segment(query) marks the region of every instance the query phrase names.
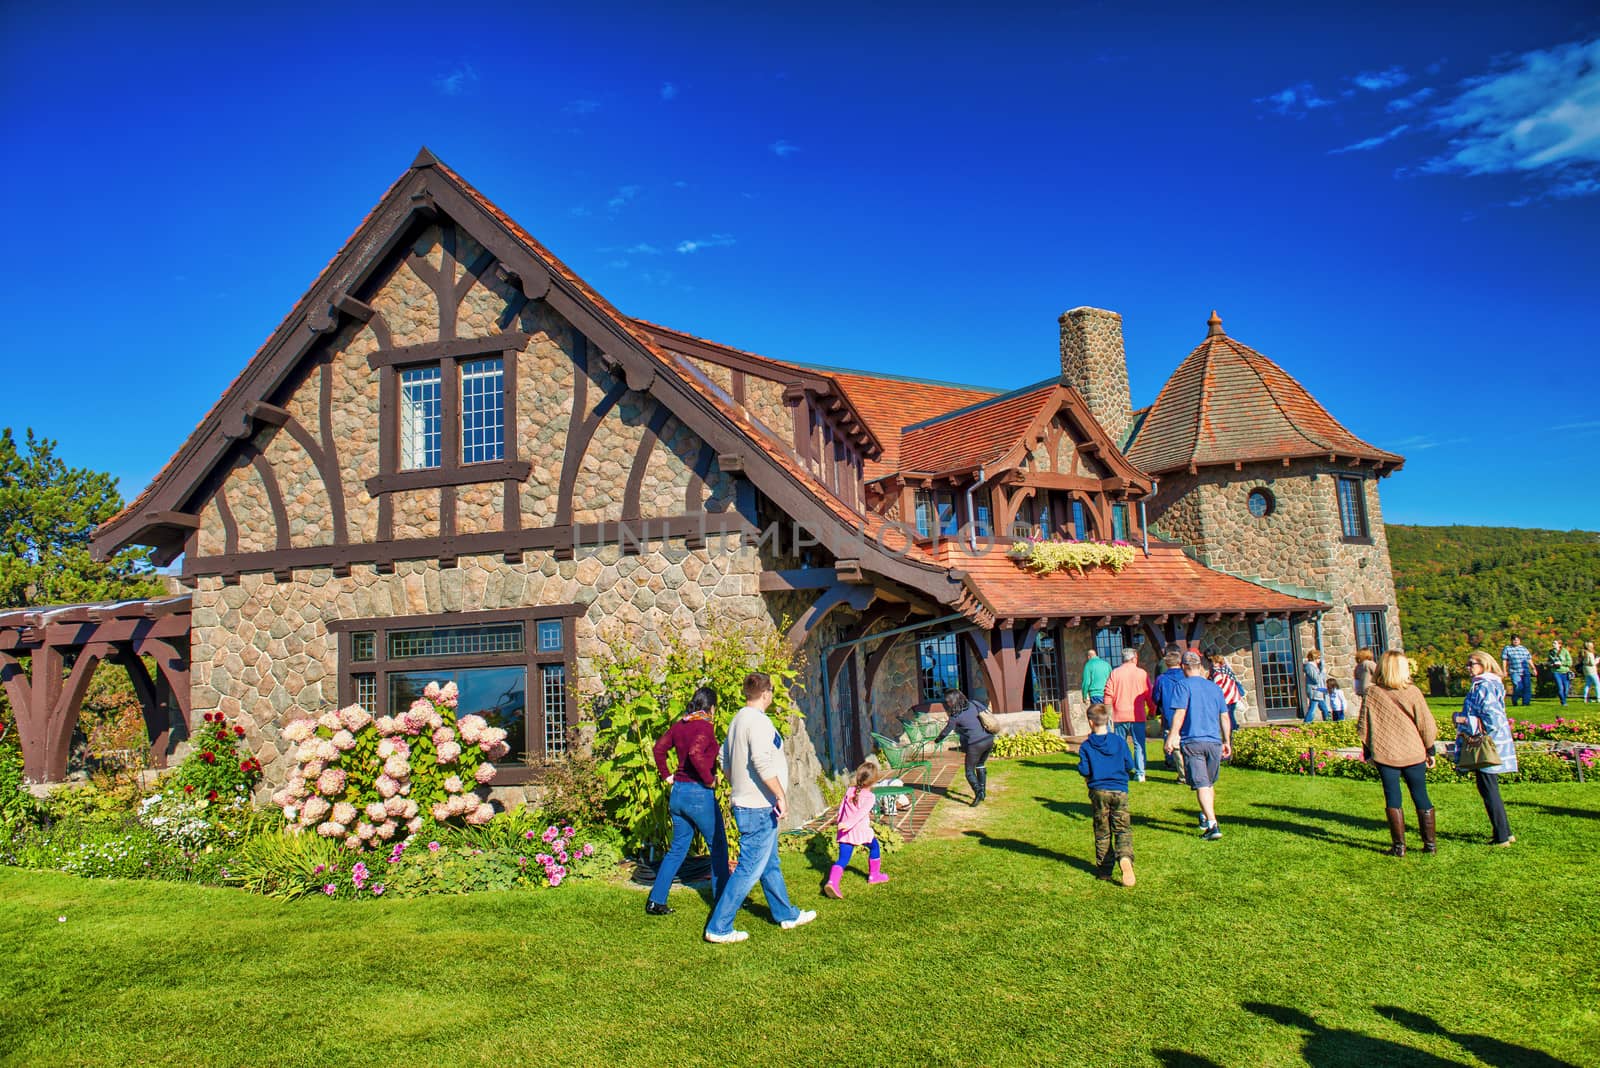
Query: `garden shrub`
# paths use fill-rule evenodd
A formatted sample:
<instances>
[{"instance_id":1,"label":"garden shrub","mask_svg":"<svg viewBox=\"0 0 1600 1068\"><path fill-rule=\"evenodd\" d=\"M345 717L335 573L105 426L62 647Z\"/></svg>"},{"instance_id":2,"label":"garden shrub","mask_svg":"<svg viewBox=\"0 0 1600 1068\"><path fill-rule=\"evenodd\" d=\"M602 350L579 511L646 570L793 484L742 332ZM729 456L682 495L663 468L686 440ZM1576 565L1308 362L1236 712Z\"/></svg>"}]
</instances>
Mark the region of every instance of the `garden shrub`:
<instances>
[{"instance_id":1,"label":"garden shrub","mask_svg":"<svg viewBox=\"0 0 1600 1068\"><path fill-rule=\"evenodd\" d=\"M298 745L293 755L297 765L286 784L271 797L294 826L343 843L348 850L373 848L396 837L402 827L415 834L429 818L440 825L459 817L472 824L487 824L495 813L492 806L476 797L477 788L492 781L497 771L489 761L507 754L506 733L475 714L456 719L457 690L454 683L429 683L422 696L402 715L374 718L358 705L290 721L282 736Z\"/></svg>"},{"instance_id":2,"label":"garden shrub","mask_svg":"<svg viewBox=\"0 0 1600 1068\"><path fill-rule=\"evenodd\" d=\"M1287 774L1311 774L1365 780L1378 780L1376 765L1340 754L1337 750L1360 748L1353 720L1336 723L1321 723L1241 728L1232 734L1233 764L1238 767ZM1567 782L1577 779L1574 763L1547 750L1525 743L1517 746L1519 771L1499 776L1501 783L1538 782ZM1441 753L1426 774L1429 783L1451 783L1464 778L1447 756ZM1585 771L1595 762L1595 755L1587 755ZM1527 737L1527 731L1519 731L1517 737Z\"/></svg>"},{"instance_id":3,"label":"garden shrub","mask_svg":"<svg viewBox=\"0 0 1600 1068\"><path fill-rule=\"evenodd\" d=\"M1068 740L1055 731L1032 732L997 736L990 756L1001 759L1069 752L1074 749Z\"/></svg>"},{"instance_id":4,"label":"garden shrub","mask_svg":"<svg viewBox=\"0 0 1600 1068\"><path fill-rule=\"evenodd\" d=\"M653 745L680 715L697 687L708 686L718 695L714 724L719 738L725 737L729 723L743 705L743 680L752 671L764 672L773 678L775 697L767 712L780 734L787 735L798 709L789 693L799 670L778 629L769 628L751 635L726 626L715 631L703 644L690 645L675 632L667 635L665 656L653 657L623 634L612 634L594 663L601 680L601 691L587 703L586 715L594 724L593 749L605 788L607 814L621 831L629 851L663 852L670 840L669 783L662 780L653 760ZM737 830L728 820L730 851L736 850ZM727 783L719 781L718 796L726 811Z\"/></svg>"},{"instance_id":5,"label":"garden shrub","mask_svg":"<svg viewBox=\"0 0 1600 1068\"><path fill-rule=\"evenodd\" d=\"M241 726L228 727L221 712L204 714L204 727L190 738L190 751L178 769L165 782L165 788L194 798L214 802L246 798L261 776L261 764L244 748L245 729Z\"/></svg>"},{"instance_id":6,"label":"garden shrub","mask_svg":"<svg viewBox=\"0 0 1600 1068\"><path fill-rule=\"evenodd\" d=\"M1061 723L1061 715L1054 704L1047 704L1040 714L1042 729L1046 731L1058 731Z\"/></svg>"},{"instance_id":7,"label":"garden shrub","mask_svg":"<svg viewBox=\"0 0 1600 1068\"><path fill-rule=\"evenodd\" d=\"M194 882L215 885L225 882L232 859L231 851L213 846L193 848L164 839L137 823L121 826L90 820L64 820L48 826L21 825L13 830L8 839L0 843L0 862L20 867L54 870L89 878L155 879L178 882Z\"/></svg>"},{"instance_id":8,"label":"garden shrub","mask_svg":"<svg viewBox=\"0 0 1600 1068\"><path fill-rule=\"evenodd\" d=\"M827 826L819 829L800 829L782 833L779 838L779 853L784 854L801 854L832 859L837 856L837 827ZM893 853L904 846L904 838L891 824L875 815L871 819L871 826L879 841L882 853Z\"/></svg>"},{"instance_id":9,"label":"garden shrub","mask_svg":"<svg viewBox=\"0 0 1600 1068\"><path fill-rule=\"evenodd\" d=\"M37 806L35 800L24 784L24 766L15 728L0 717L0 838L12 828L32 821L36 817Z\"/></svg>"}]
</instances>

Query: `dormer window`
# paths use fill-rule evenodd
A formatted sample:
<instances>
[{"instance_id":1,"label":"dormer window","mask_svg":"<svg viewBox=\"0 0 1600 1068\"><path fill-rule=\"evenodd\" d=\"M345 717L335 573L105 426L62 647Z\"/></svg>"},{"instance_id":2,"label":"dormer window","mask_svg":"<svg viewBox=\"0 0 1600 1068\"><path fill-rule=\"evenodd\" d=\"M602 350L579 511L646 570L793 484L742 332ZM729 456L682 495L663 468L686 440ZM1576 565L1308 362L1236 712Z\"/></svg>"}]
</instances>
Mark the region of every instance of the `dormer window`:
<instances>
[{"instance_id":1,"label":"dormer window","mask_svg":"<svg viewBox=\"0 0 1600 1068\"><path fill-rule=\"evenodd\" d=\"M921 489L916 491L915 514L917 530L921 537L932 537L936 531L943 536L952 536L957 533L958 527L955 498L952 492Z\"/></svg>"}]
</instances>

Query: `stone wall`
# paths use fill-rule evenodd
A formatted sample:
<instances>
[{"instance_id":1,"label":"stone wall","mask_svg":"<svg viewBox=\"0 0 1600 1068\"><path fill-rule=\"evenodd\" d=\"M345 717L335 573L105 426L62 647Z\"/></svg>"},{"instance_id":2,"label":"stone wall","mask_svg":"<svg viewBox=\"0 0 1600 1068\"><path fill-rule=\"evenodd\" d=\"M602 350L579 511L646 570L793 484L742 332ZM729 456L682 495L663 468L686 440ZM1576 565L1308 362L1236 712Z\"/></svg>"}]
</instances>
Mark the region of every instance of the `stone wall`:
<instances>
[{"instance_id":1,"label":"stone wall","mask_svg":"<svg viewBox=\"0 0 1600 1068\"><path fill-rule=\"evenodd\" d=\"M1376 479L1371 473L1318 462L1300 461L1288 467L1271 463L1251 464L1236 472L1230 467L1206 467L1196 476L1164 477L1155 505L1159 507L1161 535L1193 545L1203 563L1232 574L1305 588L1329 599L1333 607L1321 617L1321 639L1325 668L1349 689L1355 654L1352 606L1383 606L1386 610L1386 629L1391 647L1402 648L1398 611ZM1338 475L1361 475L1372 545L1344 542L1337 496ZM1262 489L1272 496L1273 510L1265 517L1252 516L1247 505L1250 493ZM1318 642L1315 624L1301 624L1297 636L1302 654Z\"/></svg>"},{"instance_id":2,"label":"stone wall","mask_svg":"<svg viewBox=\"0 0 1600 1068\"><path fill-rule=\"evenodd\" d=\"M358 564L342 579L327 569L296 569L292 581L279 583L269 574L245 573L234 586L206 576L198 580L193 596L191 679L194 714L219 711L246 728L246 742L265 768L263 795L282 782L289 769L281 727L301 710L316 713L336 705L338 698L338 641L328 628L331 621L577 604L587 609L574 623L578 694L589 695L599 687L593 660L619 630L657 655L665 649L659 636L673 632L693 642L723 624L761 629L775 626L778 617L756 585L763 565L758 553L737 534L710 536L704 548L690 549L678 538L641 555L623 555L616 546L580 549L575 560L559 561L547 554L529 554L521 564L507 564L499 557L462 557L457 568L441 568L434 561L400 562L388 576ZM799 806L807 812L821 802L814 783L820 765L809 727L796 730L787 748ZM815 685L797 696L809 720L821 721ZM815 635L812 644L833 640L827 635Z\"/></svg>"},{"instance_id":3,"label":"stone wall","mask_svg":"<svg viewBox=\"0 0 1600 1068\"><path fill-rule=\"evenodd\" d=\"M1120 446L1126 435L1131 419L1130 392L1120 315L1114 312L1080 306L1059 316L1062 373L1084 398L1092 414L1114 442Z\"/></svg>"}]
</instances>

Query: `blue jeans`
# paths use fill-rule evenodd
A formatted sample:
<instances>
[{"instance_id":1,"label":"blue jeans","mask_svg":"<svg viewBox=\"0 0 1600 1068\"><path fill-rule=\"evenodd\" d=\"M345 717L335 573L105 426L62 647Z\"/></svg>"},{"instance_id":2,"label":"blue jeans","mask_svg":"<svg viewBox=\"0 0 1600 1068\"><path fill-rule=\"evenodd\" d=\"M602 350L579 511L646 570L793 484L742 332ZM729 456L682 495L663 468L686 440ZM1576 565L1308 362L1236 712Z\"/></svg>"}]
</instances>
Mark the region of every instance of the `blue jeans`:
<instances>
[{"instance_id":1,"label":"blue jeans","mask_svg":"<svg viewBox=\"0 0 1600 1068\"><path fill-rule=\"evenodd\" d=\"M1524 672L1520 675L1513 675L1510 680L1512 684L1512 705L1519 703L1525 706L1531 705L1531 672Z\"/></svg>"},{"instance_id":2,"label":"blue jeans","mask_svg":"<svg viewBox=\"0 0 1600 1068\"><path fill-rule=\"evenodd\" d=\"M658 870L649 900L659 904L666 904L671 885L688 853L697 831L710 847L713 900L719 897L728 879L728 851L724 822L713 790L699 783L691 782L675 782L671 788L669 805L673 830L671 845Z\"/></svg>"},{"instance_id":3,"label":"blue jeans","mask_svg":"<svg viewBox=\"0 0 1600 1068\"><path fill-rule=\"evenodd\" d=\"M1582 695L1583 700L1587 703L1589 701L1591 692L1595 693L1598 699L1600 696L1600 677L1593 673L1586 673L1583 680L1585 680Z\"/></svg>"},{"instance_id":4,"label":"blue jeans","mask_svg":"<svg viewBox=\"0 0 1600 1068\"><path fill-rule=\"evenodd\" d=\"M797 918L800 911L788 899L778 854L777 818L771 807L749 808L734 806L731 813L740 835L739 859L712 911L706 929L706 933L724 935L732 931L734 918L755 884L759 881L774 921L781 923Z\"/></svg>"},{"instance_id":5,"label":"blue jeans","mask_svg":"<svg viewBox=\"0 0 1600 1068\"><path fill-rule=\"evenodd\" d=\"M1553 672L1557 693L1562 705L1566 706L1571 687L1571 675L1559 672Z\"/></svg>"},{"instance_id":6,"label":"blue jeans","mask_svg":"<svg viewBox=\"0 0 1600 1068\"><path fill-rule=\"evenodd\" d=\"M1143 781L1146 771L1146 724L1142 722L1119 722L1114 724L1117 735L1125 740L1132 748L1132 754L1137 778Z\"/></svg>"},{"instance_id":7,"label":"blue jeans","mask_svg":"<svg viewBox=\"0 0 1600 1068\"><path fill-rule=\"evenodd\" d=\"M1308 724L1315 721L1319 710L1324 721L1331 718L1325 696L1318 696L1313 694L1308 701L1304 722Z\"/></svg>"}]
</instances>

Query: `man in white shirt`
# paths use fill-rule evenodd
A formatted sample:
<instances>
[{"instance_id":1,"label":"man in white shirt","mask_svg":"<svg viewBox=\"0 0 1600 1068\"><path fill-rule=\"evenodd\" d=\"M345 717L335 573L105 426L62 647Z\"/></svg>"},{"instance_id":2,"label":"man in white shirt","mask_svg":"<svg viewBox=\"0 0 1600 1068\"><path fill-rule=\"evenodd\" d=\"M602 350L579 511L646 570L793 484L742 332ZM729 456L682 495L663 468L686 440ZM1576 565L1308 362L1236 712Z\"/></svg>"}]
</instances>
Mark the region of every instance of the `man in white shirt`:
<instances>
[{"instance_id":1,"label":"man in white shirt","mask_svg":"<svg viewBox=\"0 0 1600 1068\"><path fill-rule=\"evenodd\" d=\"M740 836L738 861L710 915L704 936L711 943L731 943L746 940L748 932L733 929L733 919L758 880L773 917L785 931L815 920L815 911L798 909L789 901L779 860L777 825L787 812L788 769L781 738L766 713L775 695L769 675L752 672L744 681L745 706L735 715L722 748L722 766L730 784L732 814Z\"/></svg>"}]
</instances>

